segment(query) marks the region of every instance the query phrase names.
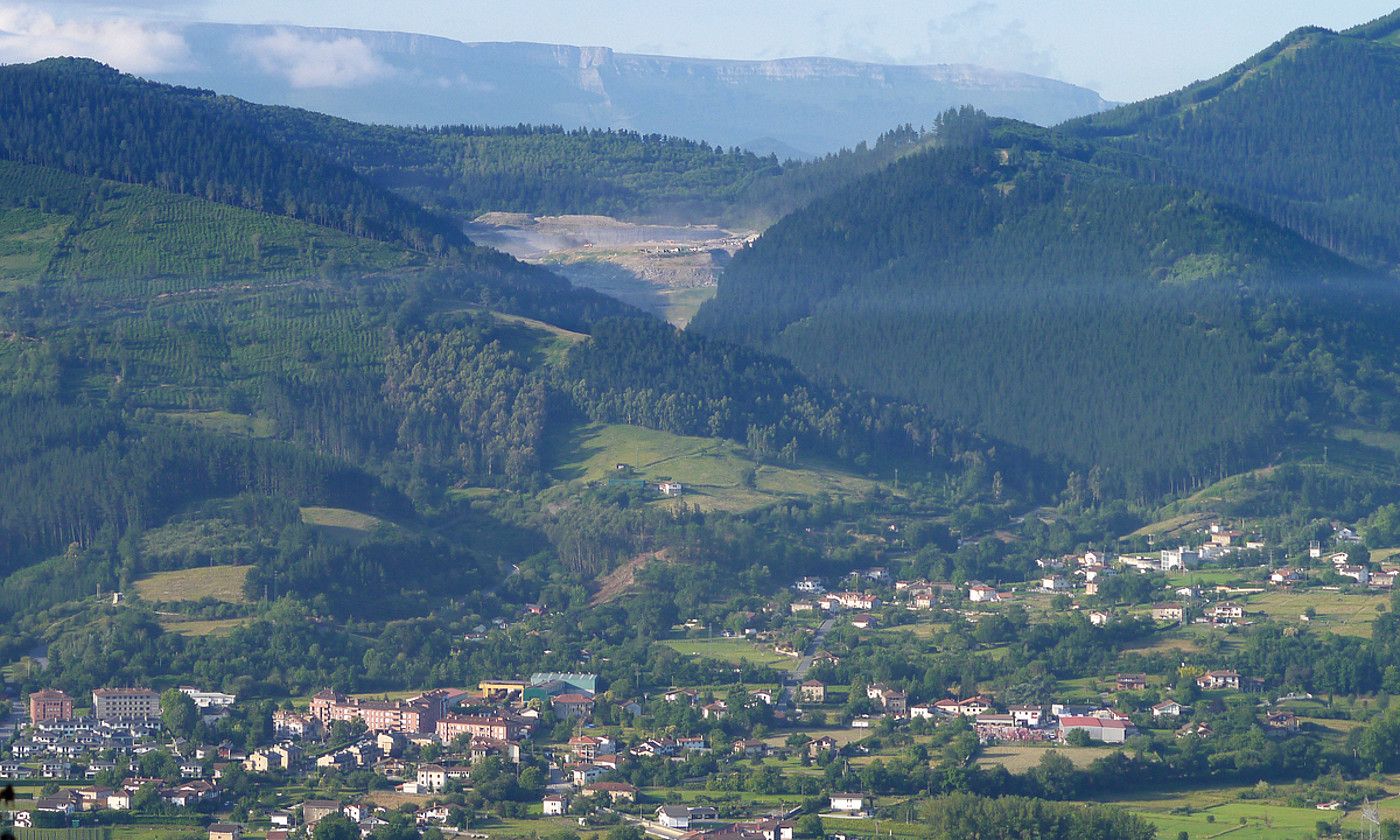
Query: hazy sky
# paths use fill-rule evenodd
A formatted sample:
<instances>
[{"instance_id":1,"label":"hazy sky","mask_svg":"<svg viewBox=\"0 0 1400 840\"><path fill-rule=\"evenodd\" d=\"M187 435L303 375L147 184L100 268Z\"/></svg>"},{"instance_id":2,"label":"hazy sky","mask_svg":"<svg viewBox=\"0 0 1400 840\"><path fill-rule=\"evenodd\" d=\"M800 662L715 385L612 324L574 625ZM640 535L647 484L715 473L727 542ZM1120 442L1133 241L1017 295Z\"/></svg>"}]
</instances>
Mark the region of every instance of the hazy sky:
<instances>
[{"instance_id":1,"label":"hazy sky","mask_svg":"<svg viewBox=\"0 0 1400 840\"><path fill-rule=\"evenodd\" d=\"M816 55L895 63L972 63L1045 75L1092 87L1111 100L1130 100L1164 92L1226 69L1296 27L1310 24L1339 29L1391 12L1400 0L125 0L37 0L21 3L0 0L0 41L10 32L8 49L0 42L0 60L17 60L52 43L70 53L106 50L117 55L144 49L152 31L135 21L203 20L248 23L280 23L407 31L475 41L512 40L606 46L625 51L702 57L757 58Z\"/></svg>"}]
</instances>

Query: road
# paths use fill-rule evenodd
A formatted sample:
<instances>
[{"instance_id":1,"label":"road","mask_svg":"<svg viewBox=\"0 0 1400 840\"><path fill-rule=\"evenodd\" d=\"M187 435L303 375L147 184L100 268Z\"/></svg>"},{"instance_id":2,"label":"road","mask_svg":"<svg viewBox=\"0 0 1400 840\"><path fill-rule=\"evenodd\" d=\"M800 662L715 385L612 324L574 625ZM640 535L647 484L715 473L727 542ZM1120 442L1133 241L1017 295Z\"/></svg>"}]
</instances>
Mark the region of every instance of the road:
<instances>
[{"instance_id":1,"label":"road","mask_svg":"<svg viewBox=\"0 0 1400 840\"><path fill-rule=\"evenodd\" d=\"M782 694L779 703L779 708L787 708L792 705L792 697L794 689L804 681L811 669L815 655L821 650L826 636L833 626L837 617L833 615L827 618L818 628L809 643L797 665L783 681Z\"/></svg>"}]
</instances>

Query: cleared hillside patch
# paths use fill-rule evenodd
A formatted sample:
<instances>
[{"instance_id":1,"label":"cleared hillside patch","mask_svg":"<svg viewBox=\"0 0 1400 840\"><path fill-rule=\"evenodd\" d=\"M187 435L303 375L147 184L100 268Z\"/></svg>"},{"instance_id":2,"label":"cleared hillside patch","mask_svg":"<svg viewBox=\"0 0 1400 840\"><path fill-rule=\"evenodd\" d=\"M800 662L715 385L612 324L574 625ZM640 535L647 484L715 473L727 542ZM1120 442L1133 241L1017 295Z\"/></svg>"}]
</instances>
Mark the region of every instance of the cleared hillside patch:
<instances>
[{"instance_id":1,"label":"cleared hillside patch","mask_svg":"<svg viewBox=\"0 0 1400 840\"><path fill-rule=\"evenodd\" d=\"M1380 593L1352 594L1333 590L1307 589L1294 591L1273 591L1247 597L1244 602L1247 612L1262 611L1276 621L1295 624L1303 623L1300 617L1309 609L1315 610L1315 616L1307 625L1340 634L1369 638L1372 634L1372 624L1379 614L1377 607L1388 603L1389 595Z\"/></svg>"},{"instance_id":2,"label":"cleared hillside patch","mask_svg":"<svg viewBox=\"0 0 1400 840\"><path fill-rule=\"evenodd\" d=\"M215 411L175 411L161 412L161 416L180 422L222 433L250 437L266 438L273 435L275 427L270 419L230 412L214 410Z\"/></svg>"},{"instance_id":3,"label":"cleared hillside patch","mask_svg":"<svg viewBox=\"0 0 1400 840\"><path fill-rule=\"evenodd\" d=\"M161 572L144 577L134 583L136 592L144 600L157 603L167 602L197 601L209 598L232 604L242 604L247 602L244 585L252 566L217 566Z\"/></svg>"},{"instance_id":4,"label":"cleared hillside patch","mask_svg":"<svg viewBox=\"0 0 1400 840\"><path fill-rule=\"evenodd\" d=\"M0 212L0 292L38 283L57 250L64 232L71 220L70 216L47 213L27 208L14 208Z\"/></svg>"},{"instance_id":5,"label":"cleared hillside patch","mask_svg":"<svg viewBox=\"0 0 1400 840\"><path fill-rule=\"evenodd\" d=\"M587 424L573 429L550 442L552 471L555 480L602 484L651 486L663 481L679 482L685 487L683 499L706 510L745 511L787 498L799 498L819 495L856 496L869 492L877 485L872 480L818 464L802 463L794 467L755 463L738 444L721 439L679 435L639 427L616 424Z\"/></svg>"},{"instance_id":6,"label":"cleared hillside patch","mask_svg":"<svg viewBox=\"0 0 1400 840\"><path fill-rule=\"evenodd\" d=\"M163 615L158 621L164 630L186 636L215 636L226 635L235 629L248 623L251 619L243 618L200 620L202 619L187 619L173 616Z\"/></svg>"},{"instance_id":7,"label":"cleared hillside patch","mask_svg":"<svg viewBox=\"0 0 1400 840\"><path fill-rule=\"evenodd\" d=\"M385 522L376 517L347 509L315 506L301 508L302 522L320 529L333 536L350 541L360 541Z\"/></svg>"}]
</instances>

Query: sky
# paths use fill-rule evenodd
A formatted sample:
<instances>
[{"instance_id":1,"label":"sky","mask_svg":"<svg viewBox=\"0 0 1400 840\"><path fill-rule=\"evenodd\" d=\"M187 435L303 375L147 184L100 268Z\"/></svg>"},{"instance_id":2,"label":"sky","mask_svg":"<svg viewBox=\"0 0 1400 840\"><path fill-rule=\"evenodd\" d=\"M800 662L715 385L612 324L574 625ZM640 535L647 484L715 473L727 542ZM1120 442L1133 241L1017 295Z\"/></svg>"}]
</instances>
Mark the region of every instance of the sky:
<instances>
[{"instance_id":1,"label":"sky","mask_svg":"<svg viewBox=\"0 0 1400 840\"><path fill-rule=\"evenodd\" d=\"M416 32L467 41L528 41L611 47L620 51L709 58L761 59L818 55L886 63L968 63L1047 76L1093 88L1112 101L1128 101L1170 91L1225 70L1299 26L1318 25L1338 30L1392 12L1400 0L34 0L0 0L0 62L30 60L49 54L90 55L135 73L155 72L189 59L173 23L192 21L289 24Z\"/></svg>"}]
</instances>

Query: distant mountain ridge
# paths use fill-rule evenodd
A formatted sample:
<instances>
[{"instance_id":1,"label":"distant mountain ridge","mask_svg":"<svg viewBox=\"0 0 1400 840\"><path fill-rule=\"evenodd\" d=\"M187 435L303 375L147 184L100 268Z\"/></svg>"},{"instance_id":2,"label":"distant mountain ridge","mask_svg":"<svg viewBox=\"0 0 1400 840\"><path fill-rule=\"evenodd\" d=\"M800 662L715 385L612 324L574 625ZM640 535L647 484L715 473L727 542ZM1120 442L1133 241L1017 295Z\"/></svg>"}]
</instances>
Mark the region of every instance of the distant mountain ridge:
<instances>
[{"instance_id":1,"label":"distant mountain ridge","mask_svg":"<svg viewBox=\"0 0 1400 840\"><path fill-rule=\"evenodd\" d=\"M634 55L603 48L524 43L466 43L439 37L401 33L299 27L193 24L179 30L196 59L194 66L151 75L159 81L210 88L261 103L297 106L362 122L405 125L470 124L478 125L557 124L567 127L609 127L689 137L729 146L739 145L822 154L872 139L895 124L926 124L944 109L970 104L990 113L1047 125L1102 111L1110 105L1092 90L1045 78L966 65L893 66L817 57L746 61Z\"/></svg>"}]
</instances>

